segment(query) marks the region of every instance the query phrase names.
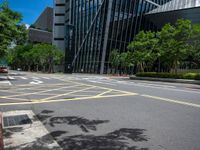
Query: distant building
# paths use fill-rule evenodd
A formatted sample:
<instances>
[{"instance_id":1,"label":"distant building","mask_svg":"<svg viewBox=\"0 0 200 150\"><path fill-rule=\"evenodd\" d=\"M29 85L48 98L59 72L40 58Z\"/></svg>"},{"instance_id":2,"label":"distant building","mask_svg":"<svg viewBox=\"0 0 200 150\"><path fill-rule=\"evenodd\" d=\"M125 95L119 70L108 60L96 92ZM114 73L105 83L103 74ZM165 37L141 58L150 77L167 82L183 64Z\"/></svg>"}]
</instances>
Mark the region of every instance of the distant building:
<instances>
[{"instance_id":1,"label":"distant building","mask_svg":"<svg viewBox=\"0 0 200 150\"><path fill-rule=\"evenodd\" d=\"M53 8L49 7L47 7L42 13L36 21L36 22L29 27L29 32L28 36L29 38L29 42L34 43L47 43L51 44L52 42L52 37L53 21Z\"/></svg>"},{"instance_id":2,"label":"distant building","mask_svg":"<svg viewBox=\"0 0 200 150\"><path fill-rule=\"evenodd\" d=\"M65 52L65 68L69 66L73 66L73 72L100 73L105 73L109 72L109 57L111 49L118 49L122 52L126 52L128 43L132 41L138 32L142 30L149 31L147 30L155 31L160 30L163 25L167 23L175 23L177 20L182 18L191 20L193 24L200 24L200 0L54 0L54 12L53 35L53 43L58 47Z\"/></svg>"}]
</instances>

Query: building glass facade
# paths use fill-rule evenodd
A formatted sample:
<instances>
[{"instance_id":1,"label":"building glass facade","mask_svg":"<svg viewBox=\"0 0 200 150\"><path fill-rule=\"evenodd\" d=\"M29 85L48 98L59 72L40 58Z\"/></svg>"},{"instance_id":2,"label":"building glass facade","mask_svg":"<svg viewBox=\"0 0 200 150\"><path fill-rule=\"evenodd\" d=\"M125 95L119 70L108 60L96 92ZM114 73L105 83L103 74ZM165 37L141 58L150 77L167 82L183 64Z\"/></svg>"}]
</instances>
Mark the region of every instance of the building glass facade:
<instances>
[{"instance_id":1,"label":"building glass facade","mask_svg":"<svg viewBox=\"0 0 200 150\"><path fill-rule=\"evenodd\" d=\"M180 0L70 0L65 1L69 3L66 7L66 13L67 18L66 23L73 26L73 46L72 50L73 56L71 60L73 67L73 72L98 73L107 73L109 70L109 57L111 49L119 49L121 53L127 51L127 47L128 43L132 41L137 33L142 30L159 30L160 27L155 24L155 22L150 19L151 14L159 13L173 8L175 10L180 9L180 4L184 8L189 7L195 7L195 2L199 0L183 0L180 2ZM64 42L69 43L68 40ZM68 28L66 24L66 29Z\"/></svg>"}]
</instances>

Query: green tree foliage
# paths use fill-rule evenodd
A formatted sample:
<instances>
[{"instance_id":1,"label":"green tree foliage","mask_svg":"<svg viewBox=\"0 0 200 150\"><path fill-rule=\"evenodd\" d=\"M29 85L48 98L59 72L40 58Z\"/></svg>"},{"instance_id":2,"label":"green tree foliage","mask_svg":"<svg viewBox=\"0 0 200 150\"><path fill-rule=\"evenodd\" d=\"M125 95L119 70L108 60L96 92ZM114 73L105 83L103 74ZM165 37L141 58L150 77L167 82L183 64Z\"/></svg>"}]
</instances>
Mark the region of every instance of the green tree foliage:
<instances>
[{"instance_id":1,"label":"green tree foliage","mask_svg":"<svg viewBox=\"0 0 200 150\"><path fill-rule=\"evenodd\" d=\"M39 65L43 66L44 71L45 70L47 65L48 67L48 72L52 72L54 71L53 68L54 65L60 64L63 59L63 55L60 50L56 48L56 47L49 44L38 44L34 46L32 50L31 50L33 54L33 58L35 62L37 67L37 71L38 71L38 67Z\"/></svg>"},{"instance_id":2,"label":"green tree foliage","mask_svg":"<svg viewBox=\"0 0 200 150\"><path fill-rule=\"evenodd\" d=\"M26 54L25 56L24 54L29 52L32 47L32 45L28 45L22 46L24 45L20 45L18 46L14 47L16 48L10 49L8 50L8 54L7 59L9 64L13 66L15 68L16 68L20 66L21 68L25 69L26 64L27 60Z\"/></svg>"},{"instance_id":3,"label":"green tree foliage","mask_svg":"<svg viewBox=\"0 0 200 150\"><path fill-rule=\"evenodd\" d=\"M183 61L186 58L189 51L190 45L189 47L188 40L189 40L191 36L192 26L191 22L188 20L184 20L180 19L182 20L178 20L174 26L169 24L166 24L158 34L158 36L160 39L160 43L159 47L162 54L162 63L166 63L164 64L169 66L168 67L172 69L177 73L177 70L178 66L182 60Z\"/></svg>"},{"instance_id":4,"label":"green tree foliage","mask_svg":"<svg viewBox=\"0 0 200 150\"><path fill-rule=\"evenodd\" d=\"M138 70L138 71L142 71L142 72L146 69L148 69L148 67L152 67L152 66L154 62L160 54L159 53L157 46L158 40L156 37L154 32L147 32L141 31L135 38L133 42L132 42L128 45L128 49L133 52L133 61L136 66L137 66Z\"/></svg>"},{"instance_id":5,"label":"green tree foliage","mask_svg":"<svg viewBox=\"0 0 200 150\"><path fill-rule=\"evenodd\" d=\"M142 31L137 34L133 42L131 42L128 46L129 51L133 52L133 63L137 66L138 70L142 72L147 71L156 71L154 70L160 71L161 66L163 71L173 71L177 73L178 66L186 60L190 59L200 66L200 25L192 25L191 21L181 19L176 21L176 25L166 24L160 31L155 33L153 32L146 32Z\"/></svg>"},{"instance_id":6,"label":"green tree foliage","mask_svg":"<svg viewBox=\"0 0 200 150\"><path fill-rule=\"evenodd\" d=\"M120 63L120 55L119 50L115 49L113 49L110 53L109 59L111 66L112 69L117 69Z\"/></svg>"},{"instance_id":7,"label":"green tree foliage","mask_svg":"<svg viewBox=\"0 0 200 150\"><path fill-rule=\"evenodd\" d=\"M192 58L192 59L197 66L200 67L200 25L197 25L193 26L192 34L191 36L191 40L189 42L191 46L191 49L189 50L191 50L189 54L190 54L190 58Z\"/></svg>"},{"instance_id":8,"label":"green tree foliage","mask_svg":"<svg viewBox=\"0 0 200 150\"><path fill-rule=\"evenodd\" d=\"M29 70L27 71L33 70L37 71L41 70L45 72L46 71L51 72L49 73L54 72L54 70L53 66L61 64L63 60L63 53L58 49L56 47L49 44L38 44L34 45L29 45L17 46L13 49L10 49L9 52L8 59L9 63L14 69L18 68L22 68L24 70Z\"/></svg>"},{"instance_id":9,"label":"green tree foliage","mask_svg":"<svg viewBox=\"0 0 200 150\"><path fill-rule=\"evenodd\" d=\"M127 73L127 69L131 67L132 65L133 67L133 53L129 51L128 52L124 52L120 54L120 63L121 67L125 72L126 73Z\"/></svg>"},{"instance_id":10,"label":"green tree foliage","mask_svg":"<svg viewBox=\"0 0 200 150\"><path fill-rule=\"evenodd\" d=\"M0 57L1 57L5 56L7 48L13 43L16 44L21 44L25 42L27 37L27 33L25 25L21 24L22 16L20 13L13 11L9 8L7 1L5 1L1 4L0 5Z\"/></svg>"}]
</instances>

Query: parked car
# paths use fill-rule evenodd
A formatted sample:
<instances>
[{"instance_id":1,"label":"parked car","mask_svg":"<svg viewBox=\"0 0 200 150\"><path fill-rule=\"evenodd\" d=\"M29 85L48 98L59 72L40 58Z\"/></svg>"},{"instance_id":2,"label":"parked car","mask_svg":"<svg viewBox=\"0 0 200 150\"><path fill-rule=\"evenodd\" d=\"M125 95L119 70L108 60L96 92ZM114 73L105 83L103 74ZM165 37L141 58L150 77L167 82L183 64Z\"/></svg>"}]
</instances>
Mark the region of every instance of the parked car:
<instances>
[{"instance_id":1,"label":"parked car","mask_svg":"<svg viewBox=\"0 0 200 150\"><path fill-rule=\"evenodd\" d=\"M8 69L9 68L5 67L0 66L0 73L8 73Z\"/></svg>"}]
</instances>

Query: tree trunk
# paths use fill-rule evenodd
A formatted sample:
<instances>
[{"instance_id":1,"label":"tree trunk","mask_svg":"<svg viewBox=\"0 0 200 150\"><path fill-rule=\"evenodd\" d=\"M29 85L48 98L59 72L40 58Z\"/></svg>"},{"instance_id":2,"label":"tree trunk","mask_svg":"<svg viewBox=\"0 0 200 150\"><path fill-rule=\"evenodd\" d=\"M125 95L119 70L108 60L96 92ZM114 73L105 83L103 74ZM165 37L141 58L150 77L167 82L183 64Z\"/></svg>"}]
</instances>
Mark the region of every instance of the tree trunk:
<instances>
[{"instance_id":1,"label":"tree trunk","mask_svg":"<svg viewBox=\"0 0 200 150\"><path fill-rule=\"evenodd\" d=\"M51 70L51 65L49 63L48 73L52 73L50 72Z\"/></svg>"},{"instance_id":2,"label":"tree trunk","mask_svg":"<svg viewBox=\"0 0 200 150\"><path fill-rule=\"evenodd\" d=\"M36 72L40 71L38 70L39 66L37 64L36 67Z\"/></svg>"},{"instance_id":3,"label":"tree trunk","mask_svg":"<svg viewBox=\"0 0 200 150\"><path fill-rule=\"evenodd\" d=\"M52 64L52 73L54 73L54 64Z\"/></svg>"},{"instance_id":4,"label":"tree trunk","mask_svg":"<svg viewBox=\"0 0 200 150\"><path fill-rule=\"evenodd\" d=\"M175 64L175 73L176 75L178 71L178 67L177 69L178 66L178 63L176 59Z\"/></svg>"},{"instance_id":5,"label":"tree trunk","mask_svg":"<svg viewBox=\"0 0 200 150\"><path fill-rule=\"evenodd\" d=\"M138 65L139 71L144 72L143 64L141 63L139 64Z\"/></svg>"},{"instance_id":6,"label":"tree trunk","mask_svg":"<svg viewBox=\"0 0 200 150\"><path fill-rule=\"evenodd\" d=\"M158 60L158 72L161 72L161 66L160 57Z\"/></svg>"},{"instance_id":7,"label":"tree trunk","mask_svg":"<svg viewBox=\"0 0 200 150\"><path fill-rule=\"evenodd\" d=\"M47 72L52 73L52 63L50 63L49 66L49 71Z\"/></svg>"},{"instance_id":8,"label":"tree trunk","mask_svg":"<svg viewBox=\"0 0 200 150\"><path fill-rule=\"evenodd\" d=\"M46 70L46 66L44 64L43 66L43 72L47 71Z\"/></svg>"},{"instance_id":9,"label":"tree trunk","mask_svg":"<svg viewBox=\"0 0 200 150\"><path fill-rule=\"evenodd\" d=\"M28 66L28 70L30 73L31 69L31 66L29 64Z\"/></svg>"}]
</instances>

